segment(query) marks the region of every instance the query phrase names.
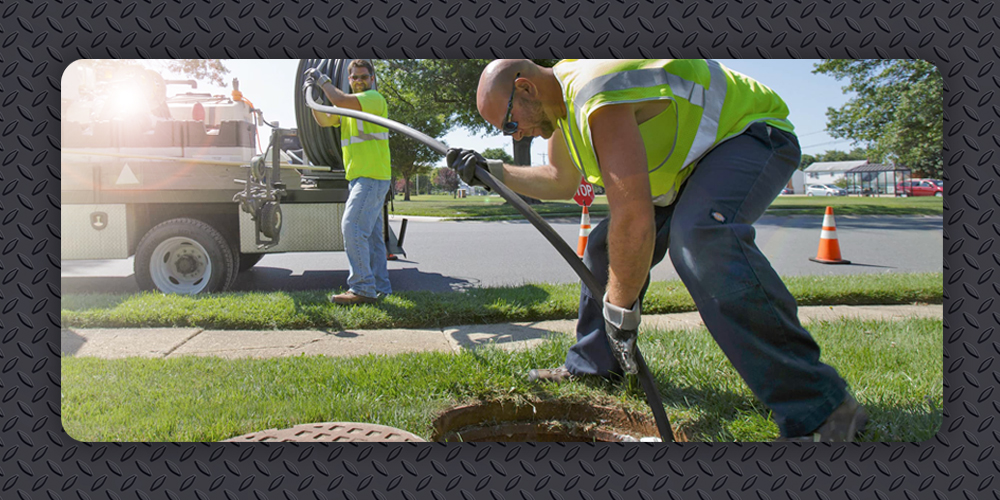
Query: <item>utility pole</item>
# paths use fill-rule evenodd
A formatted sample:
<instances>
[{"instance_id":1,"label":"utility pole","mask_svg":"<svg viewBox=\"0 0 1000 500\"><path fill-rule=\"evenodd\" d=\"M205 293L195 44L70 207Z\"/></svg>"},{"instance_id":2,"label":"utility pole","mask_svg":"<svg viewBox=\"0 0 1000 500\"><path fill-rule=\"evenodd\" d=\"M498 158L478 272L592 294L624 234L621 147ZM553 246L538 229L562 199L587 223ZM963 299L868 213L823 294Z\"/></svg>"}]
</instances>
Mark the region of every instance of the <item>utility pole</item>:
<instances>
[{"instance_id":1,"label":"utility pole","mask_svg":"<svg viewBox=\"0 0 1000 500\"><path fill-rule=\"evenodd\" d=\"M536 153L539 154L541 157L542 155L542 165L547 164L547 153Z\"/></svg>"}]
</instances>

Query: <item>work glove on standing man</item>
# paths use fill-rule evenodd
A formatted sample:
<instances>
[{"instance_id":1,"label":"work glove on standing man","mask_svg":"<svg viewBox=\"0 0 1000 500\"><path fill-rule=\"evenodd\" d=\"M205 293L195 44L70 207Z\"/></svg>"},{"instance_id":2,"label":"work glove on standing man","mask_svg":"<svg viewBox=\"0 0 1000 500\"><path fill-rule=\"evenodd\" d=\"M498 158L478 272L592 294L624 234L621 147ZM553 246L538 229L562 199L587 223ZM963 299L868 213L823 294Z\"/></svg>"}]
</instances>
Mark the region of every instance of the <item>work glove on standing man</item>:
<instances>
[{"instance_id":1,"label":"work glove on standing man","mask_svg":"<svg viewBox=\"0 0 1000 500\"><path fill-rule=\"evenodd\" d=\"M449 167L454 170L462 181L471 186L480 186L490 189L475 176L476 167L479 166L485 169L500 182L503 183L503 164L501 160L486 159L479 153L473 150L457 148L450 148L446 156L446 161Z\"/></svg>"},{"instance_id":2,"label":"work glove on standing man","mask_svg":"<svg viewBox=\"0 0 1000 500\"><path fill-rule=\"evenodd\" d=\"M317 68L309 68L303 72L303 91L308 91L314 85L320 88L327 83L332 81L328 76L322 73Z\"/></svg>"}]
</instances>

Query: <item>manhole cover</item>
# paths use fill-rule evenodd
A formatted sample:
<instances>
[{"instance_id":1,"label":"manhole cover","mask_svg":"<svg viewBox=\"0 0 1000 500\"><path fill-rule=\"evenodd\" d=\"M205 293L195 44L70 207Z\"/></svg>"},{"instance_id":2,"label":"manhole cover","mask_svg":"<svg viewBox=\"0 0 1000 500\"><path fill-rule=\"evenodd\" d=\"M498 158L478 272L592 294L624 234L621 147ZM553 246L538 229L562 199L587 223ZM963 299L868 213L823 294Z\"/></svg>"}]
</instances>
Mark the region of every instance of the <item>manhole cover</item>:
<instances>
[{"instance_id":1,"label":"manhole cover","mask_svg":"<svg viewBox=\"0 0 1000 500\"><path fill-rule=\"evenodd\" d=\"M466 442L636 442L643 438L659 437L654 420L646 415L617 408L553 401L528 404L515 404L511 402L493 402L456 407L442 413L434 422L433 441ZM685 435L674 428L676 441L686 441Z\"/></svg>"},{"instance_id":2,"label":"manhole cover","mask_svg":"<svg viewBox=\"0 0 1000 500\"><path fill-rule=\"evenodd\" d=\"M425 440L409 432L396 428L369 423L339 422L304 424L284 429L269 429L227 439L226 442L424 442Z\"/></svg>"}]
</instances>

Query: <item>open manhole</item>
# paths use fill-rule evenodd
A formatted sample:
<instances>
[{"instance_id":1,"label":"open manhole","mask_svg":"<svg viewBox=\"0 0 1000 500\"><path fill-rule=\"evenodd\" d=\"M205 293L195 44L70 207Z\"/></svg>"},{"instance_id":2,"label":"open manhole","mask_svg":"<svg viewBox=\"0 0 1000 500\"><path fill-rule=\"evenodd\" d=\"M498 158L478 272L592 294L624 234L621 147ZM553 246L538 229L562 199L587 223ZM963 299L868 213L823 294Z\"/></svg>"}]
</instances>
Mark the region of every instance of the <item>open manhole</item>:
<instances>
[{"instance_id":1,"label":"open manhole","mask_svg":"<svg viewBox=\"0 0 1000 500\"><path fill-rule=\"evenodd\" d=\"M391 427L368 423L344 422L328 422L304 424L284 429L269 429L227 439L226 442L425 442L422 438L406 431Z\"/></svg>"},{"instance_id":2,"label":"open manhole","mask_svg":"<svg viewBox=\"0 0 1000 500\"><path fill-rule=\"evenodd\" d=\"M442 413L434 422L434 434L431 441L463 442L637 442L644 438L660 438L654 420L646 415L618 408L552 401L516 405L512 402L492 402L456 407ZM675 440L687 441L675 428Z\"/></svg>"}]
</instances>

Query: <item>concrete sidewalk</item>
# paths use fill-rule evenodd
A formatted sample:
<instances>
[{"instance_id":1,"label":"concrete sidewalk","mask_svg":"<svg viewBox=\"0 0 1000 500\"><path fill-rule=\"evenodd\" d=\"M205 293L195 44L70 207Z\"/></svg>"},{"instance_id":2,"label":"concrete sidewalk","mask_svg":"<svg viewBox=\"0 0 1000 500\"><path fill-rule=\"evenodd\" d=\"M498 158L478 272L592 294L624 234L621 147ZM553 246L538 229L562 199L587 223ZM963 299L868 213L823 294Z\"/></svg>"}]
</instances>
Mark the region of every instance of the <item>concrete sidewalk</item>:
<instances>
[{"instance_id":1,"label":"concrete sidewalk","mask_svg":"<svg viewBox=\"0 0 1000 500\"><path fill-rule=\"evenodd\" d=\"M351 356L373 353L389 355L407 352L429 351L454 352L494 343L505 349L520 349L536 345L553 332L574 335L576 320L554 320L550 321L479 325L466 325L428 329L353 330L342 331L322 330L263 331L211 330L188 328L65 329L61 331L62 356L85 356L111 359L129 357L172 358L183 356L211 356L227 358L261 358L304 355ZM893 305L889 306L807 306L799 308L799 318L804 323L845 318L899 320L913 317L942 319L942 305ZM703 326L698 312L643 316L642 329L695 329Z\"/></svg>"}]
</instances>

